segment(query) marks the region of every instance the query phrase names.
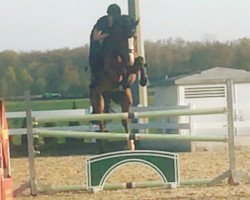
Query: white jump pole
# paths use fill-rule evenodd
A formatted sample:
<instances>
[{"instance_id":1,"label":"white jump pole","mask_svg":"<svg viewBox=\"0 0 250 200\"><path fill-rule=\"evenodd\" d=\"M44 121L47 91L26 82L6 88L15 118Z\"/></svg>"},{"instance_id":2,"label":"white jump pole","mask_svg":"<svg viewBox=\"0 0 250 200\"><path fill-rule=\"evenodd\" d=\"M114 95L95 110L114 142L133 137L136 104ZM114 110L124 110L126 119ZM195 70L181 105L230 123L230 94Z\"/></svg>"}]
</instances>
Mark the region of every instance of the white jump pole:
<instances>
[{"instance_id":1,"label":"white jump pole","mask_svg":"<svg viewBox=\"0 0 250 200\"><path fill-rule=\"evenodd\" d=\"M229 170L226 171L209 183L208 182L208 186L210 186L215 185L219 183L223 180L227 178L228 178L228 183L231 185L238 185L240 179L244 179L250 183L250 179L249 175L242 171L237 171L236 168L235 146L235 136L234 115L234 90L233 86L234 84L232 79L228 79L227 81L226 79L227 97L227 105L228 111L227 115L228 123L228 142L229 162Z\"/></svg>"},{"instance_id":2,"label":"white jump pole","mask_svg":"<svg viewBox=\"0 0 250 200\"><path fill-rule=\"evenodd\" d=\"M36 175L35 170L35 154L34 147L33 126L31 110L31 106L30 95L29 91L26 91L24 94L25 98L26 110L26 114L27 132L28 150L29 165L30 181L30 194L34 196L38 195L37 194Z\"/></svg>"},{"instance_id":3,"label":"white jump pole","mask_svg":"<svg viewBox=\"0 0 250 200\"><path fill-rule=\"evenodd\" d=\"M142 36L141 25L141 19L137 27L136 34L136 48L138 55L143 57L145 62L145 57L144 44ZM129 15L136 20L140 19L140 0L128 0L128 5ZM143 87L141 87L138 83L139 91L139 104L145 107L148 106L147 90L147 86Z\"/></svg>"}]
</instances>

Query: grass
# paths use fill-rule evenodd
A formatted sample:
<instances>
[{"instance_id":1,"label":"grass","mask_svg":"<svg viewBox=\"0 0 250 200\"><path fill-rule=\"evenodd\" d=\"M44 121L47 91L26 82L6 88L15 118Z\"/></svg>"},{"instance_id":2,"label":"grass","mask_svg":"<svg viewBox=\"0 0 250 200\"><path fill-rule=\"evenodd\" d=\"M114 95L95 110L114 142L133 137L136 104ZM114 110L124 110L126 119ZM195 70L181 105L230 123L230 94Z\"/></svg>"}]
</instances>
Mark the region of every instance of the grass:
<instances>
[{"instance_id":1,"label":"grass","mask_svg":"<svg viewBox=\"0 0 250 200\"><path fill-rule=\"evenodd\" d=\"M33 111L44 110L55 110L72 109L73 107L82 109L85 108L87 109L90 106L89 99L85 98L87 99L73 99L53 100L34 100L31 102L31 106ZM25 102L23 101L7 101L6 103L5 101L6 111L8 112L12 112L25 111ZM13 119L9 119L8 122L9 128L19 128L23 126L23 121L24 119L19 118L15 118Z\"/></svg>"},{"instance_id":2,"label":"grass","mask_svg":"<svg viewBox=\"0 0 250 200\"><path fill-rule=\"evenodd\" d=\"M54 110L71 109L75 106L77 108L89 108L90 104L89 99L85 98L87 99L73 99L53 100L33 100L31 103L32 110L36 111L39 110ZM7 101L5 104L7 113L8 112L23 111L25 111L25 102L23 101Z\"/></svg>"},{"instance_id":3,"label":"grass","mask_svg":"<svg viewBox=\"0 0 250 200\"><path fill-rule=\"evenodd\" d=\"M79 109L87 109L90 107L90 103L89 98L82 98L80 99L70 99L50 100L32 100L31 103L31 107L33 111L44 110L54 110L71 109L74 107L78 108ZM9 101L5 102L6 110L8 112L14 112L21 111L25 111L25 104L24 100L19 100L21 101ZM154 105L154 96L152 95L148 95L148 102L149 106L150 106ZM112 102L111 106L114 107L120 106L113 104Z\"/></svg>"}]
</instances>

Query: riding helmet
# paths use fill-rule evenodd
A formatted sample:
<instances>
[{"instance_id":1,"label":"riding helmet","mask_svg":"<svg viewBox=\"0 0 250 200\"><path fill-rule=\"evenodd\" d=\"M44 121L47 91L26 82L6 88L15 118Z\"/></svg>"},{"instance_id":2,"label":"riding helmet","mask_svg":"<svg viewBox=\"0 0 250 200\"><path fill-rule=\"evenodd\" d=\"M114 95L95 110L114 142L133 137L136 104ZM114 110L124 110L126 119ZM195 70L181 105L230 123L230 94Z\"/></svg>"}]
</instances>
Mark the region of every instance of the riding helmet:
<instances>
[{"instance_id":1,"label":"riding helmet","mask_svg":"<svg viewBox=\"0 0 250 200\"><path fill-rule=\"evenodd\" d=\"M109 5L109 6L107 10L107 13L112 16L117 16L121 15L121 11L120 7L116 4L113 4Z\"/></svg>"}]
</instances>

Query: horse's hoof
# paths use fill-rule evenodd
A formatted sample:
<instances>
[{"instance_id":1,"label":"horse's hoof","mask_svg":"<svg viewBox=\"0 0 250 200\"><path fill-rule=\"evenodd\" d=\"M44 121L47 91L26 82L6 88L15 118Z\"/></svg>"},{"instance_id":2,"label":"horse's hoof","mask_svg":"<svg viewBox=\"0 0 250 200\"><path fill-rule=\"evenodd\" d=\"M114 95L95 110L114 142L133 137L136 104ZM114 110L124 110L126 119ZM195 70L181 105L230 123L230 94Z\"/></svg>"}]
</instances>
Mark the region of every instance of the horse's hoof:
<instances>
[{"instance_id":1,"label":"horse's hoof","mask_svg":"<svg viewBox=\"0 0 250 200\"><path fill-rule=\"evenodd\" d=\"M140 79L140 84L142 87L146 86L148 81L147 77Z\"/></svg>"},{"instance_id":2,"label":"horse's hoof","mask_svg":"<svg viewBox=\"0 0 250 200\"><path fill-rule=\"evenodd\" d=\"M144 58L141 56L137 56L139 57L135 58L135 65L145 66L144 65Z\"/></svg>"}]
</instances>

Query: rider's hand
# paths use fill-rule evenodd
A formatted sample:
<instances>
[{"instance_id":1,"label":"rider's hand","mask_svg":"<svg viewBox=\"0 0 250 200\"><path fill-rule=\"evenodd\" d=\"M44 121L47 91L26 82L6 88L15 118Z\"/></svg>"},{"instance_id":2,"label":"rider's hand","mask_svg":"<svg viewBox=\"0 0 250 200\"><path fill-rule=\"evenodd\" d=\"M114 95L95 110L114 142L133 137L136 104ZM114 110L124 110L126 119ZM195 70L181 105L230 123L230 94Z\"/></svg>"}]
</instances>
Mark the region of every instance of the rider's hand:
<instances>
[{"instance_id":1,"label":"rider's hand","mask_svg":"<svg viewBox=\"0 0 250 200\"><path fill-rule=\"evenodd\" d=\"M94 30L93 35L93 40L96 41L103 41L105 38L109 36L109 34L107 33L102 33L102 31Z\"/></svg>"}]
</instances>

